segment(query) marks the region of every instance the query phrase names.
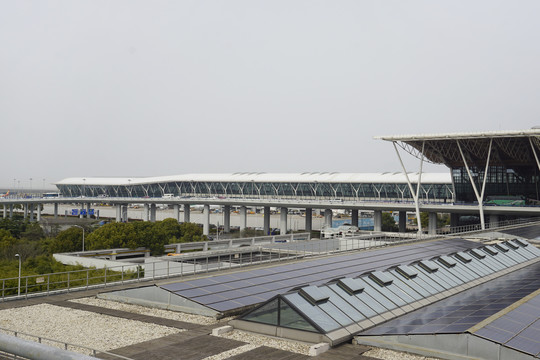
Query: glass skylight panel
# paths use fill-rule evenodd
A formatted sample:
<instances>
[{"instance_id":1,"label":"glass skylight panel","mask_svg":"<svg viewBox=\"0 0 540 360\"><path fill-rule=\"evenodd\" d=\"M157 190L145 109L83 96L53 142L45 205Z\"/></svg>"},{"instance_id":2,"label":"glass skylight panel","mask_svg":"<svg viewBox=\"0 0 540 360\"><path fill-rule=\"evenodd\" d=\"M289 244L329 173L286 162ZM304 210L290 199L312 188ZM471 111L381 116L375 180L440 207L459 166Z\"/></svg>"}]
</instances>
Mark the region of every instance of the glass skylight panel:
<instances>
[{"instance_id":1,"label":"glass skylight panel","mask_svg":"<svg viewBox=\"0 0 540 360\"><path fill-rule=\"evenodd\" d=\"M354 308L361 313L367 318L377 315L377 312L360 299L360 297L349 293L341 287L335 283L327 285L329 289L330 289L342 298ZM364 299L368 298L367 302L369 302L372 306L376 301L362 293L361 291L356 295L361 295ZM377 303L380 308L380 304Z\"/></svg>"},{"instance_id":2,"label":"glass skylight panel","mask_svg":"<svg viewBox=\"0 0 540 360\"><path fill-rule=\"evenodd\" d=\"M375 287L381 288L377 284L372 282L371 283L367 282L368 278L357 278L365 283L365 290L359 295L363 295L365 293L369 294L372 297L379 303L387 310L395 309L398 305L392 301L386 296L379 292Z\"/></svg>"},{"instance_id":3,"label":"glass skylight panel","mask_svg":"<svg viewBox=\"0 0 540 360\"><path fill-rule=\"evenodd\" d=\"M351 294L355 294L360 292L363 291L364 287L362 283L356 279L352 278L345 278L341 279L337 282L338 286L342 288L346 291Z\"/></svg>"},{"instance_id":4,"label":"glass skylight panel","mask_svg":"<svg viewBox=\"0 0 540 360\"><path fill-rule=\"evenodd\" d=\"M384 272L380 271L375 271L371 273L370 272L369 276L372 280L376 281L379 285L384 286L390 285L393 281L394 280L387 276Z\"/></svg>"},{"instance_id":5,"label":"glass skylight panel","mask_svg":"<svg viewBox=\"0 0 540 360\"><path fill-rule=\"evenodd\" d=\"M309 301L314 304L317 304L325 301L328 300L329 296L322 291L316 286L308 286L301 288L299 293L305 298Z\"/></svg>"},{"instance_id":6,"label":"glass skylight panel","mask_svg":"<svg viewBox=\"0 0 540 360\"><path fill-rule=\"evenodd\" d=\"M394 280L392 284L394 288L394 286L407 296L404 297L404 300L410 302L418 300L424 298L426 292L424 290L422 295L418 290L419 286L411 280L398 275L392 271L388 272L388 276L393 278ZM392 288L391 290L395 292ZM409 299L406 298L409 297Z\"/></svg>"},{"instance_id":7,"label":"glass skylight panel","mask_svg":"<svg viewBox=\"0 0 540 360\"><path fill-rule=\"evenodd\" d=\"M420 263L417 263L414 267L419 269L420 273L426 276L426 279L429 279L430 282L434 282L435 283L446 290L452 288L453 286L444 279L439 276L437 272L430 272L423 267L422 267Z\"/></svg>"},{"instance_id":8,"label":"glass skylight panel","mask_svg":"<svg viewBox=\"0 0 540 360\"><path fill-rule=\"evenodd\" d=\"M325 332L329 332L338 328L341 327L335 320L330 317L324 312L304 298L297 293L290 293L283 295L283 298L290 302L293 307L297 309L307 318L308 318L316 324Z\"/></svg>"},{"instance_id":9,"label":"glass skylight panel","mask_svg":"<svg viewBox=\"0 0 540 360\"><path fill-rule=\"evenodd\" d=\"M340 310L350 318L354 322L358 322L364 320L365 316L361 313L359 309L354 308L351 304L346 301L347 298L353 297L354 296L344 293L340 295L345 295L345 299L337 293L332 290L327 286L324 286L319 289L329 295L329 302L334 306ZM334 317L334 312L329 312L330 317ZM322 308L322 305L319 306Z\"/></svg>"}]
</instances>

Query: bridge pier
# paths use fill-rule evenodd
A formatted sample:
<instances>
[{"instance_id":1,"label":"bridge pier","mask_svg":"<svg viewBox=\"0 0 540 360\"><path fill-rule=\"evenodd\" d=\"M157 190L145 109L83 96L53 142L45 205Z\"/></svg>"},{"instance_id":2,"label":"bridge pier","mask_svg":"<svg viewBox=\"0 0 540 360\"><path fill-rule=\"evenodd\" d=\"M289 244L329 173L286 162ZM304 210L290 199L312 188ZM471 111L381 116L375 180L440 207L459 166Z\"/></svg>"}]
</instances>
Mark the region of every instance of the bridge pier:
<instances>
[{"instance_id":1,"label":"bridge pier","mask_svg":"<svg viewBox=\"0 0 540 360\"><path fill-rule=\"evenodd\" d=\"M10 204L9 209L9 217L11 221L13 218L13 213L14 205L12 204Z\"/></svg>"},{"instance_id":2,"label":"bridge pier","mask_svg":"<svg viewBox=\"0 0 540 360\"><path fill-rule=\"evenodd\" d=\"M156 204L151 204L150 209L150 221L152 222L156 222L156 208L157 208Z\"/></svg>"},{"instance_id":3,"label":"bridge pier","mask_svg":"<svg viewBox=\"0 0 540 360\"><path fill-rule=\"evenodd\" d=\"M358 227L358 216L359 214L358 209L352 209L351 212L351 225Z\"/></svg>"},{"instance_id":4,"label":"bridge pier","mask_svg":"<svg viewBox=\"0 0 540 360\"><path fill-rule=\"evenodd\" d=\"M380 210L375 210L373 215L374 231L378 232L382 231L382 211Z\"/></svg>"},{"instance_id":5,"label":"bridge pier","mask_svg":"<svg viewBox=\"0 0 540 360\"><path fill-rule=\"evenodd\" d=\"M333 214L332 209L325 209L324 212L324 224L328 227L332 227L332 216Z\"/></svg>"},{"instance_id":6,"label":"bridge pier","mask_svg":"<svg viewBox=\"0 0 540 360\"><path fill-rule=\"evenodd\" d=\"M145 203L143 207L143 212L142 217L143 221L149 221L149 209L150 207L148 203Z\"/></svg>"},{"instance_id":7,"label":"bridge pier","mask_svg":"<svg viewBox=\"0 0 540 360\"><path fill-rule=\"evenodd\" d=\"M428 217L429 222L428 223L428 234L430 235L434 235L436 234L437 226L437 213L433 212L429 212Z\"/></svg>"},{"instance_id":8,"label":"bridge pier","mask_svg":"<svg viewBox=\"0 0 540 360\"><path fill-rule=\"evenodd\" d=\"M59 207L58 203L54 203L54 219L57 219L58 217L58 207Z\"/></svg>"},{"instance_id":9,"label":"bridge pier","mask_svg":"<svg viewBox=\"0 0 540 360\"><path fill-rule=\"evenodd\" d=\"M264 235L268 235L270 232L270 217L271 219L270 207L266 206L265 206L263 210L264 213L263 218L263 227Z\"/></svg>"},{"instance_id":10,"label":"bridge pier","mask_svg":"<svg viewBox=\"0 0 540 360\"><path fill-rule=\"evenodd\" d=\"M406 230L407 216L406 211L399 211L399 215L398 226L399 232L402 233L406 232Z\"/></svg>"},{"instance_id":11,"label":"bridge pier","mask_svg":"<svg viewBox=\"0 0 540 360\"><path fill-rule=\"evenodd\" d=\"M122 217L122 206L121 204L117 204L115 205L116 209L116 222L121 222L122 220L121 215Z\"/></svg>"},{"instance_id":12,"label":"bridge pier","mask_svg":"<svg viewBox=\"0 0 540 360\"><path fill-rule=\"evenodd\" d=\"M203 207L203 235L209 236L210 222L210 205L206 204Z\"/></svg>"},{"instance_id":13,"label":"bridge pier","mask_svg":"<svg viewBox=\"0 0 540 360\"><path fill-rule=\"evenodd\" d=\"M26 220L28 219L28 203L25 203L24 206L24 213L23 217L25 221Z\"/></svg>"},{"instance_id":14,"label":"bridge pier","mask_svg":"<svg viewBox=\"0 0 540 360\"><path fill-rule=\"evenodd\" d=\"M280 210L280 235L283 235L287 233L287 224L288 208L286 207L281 207Z\"/></svg>"},{"instance_id":15,"label":"bridge pier","mask_svg":"<svg viewBox=\"0 0 540 360\"><path fill-rule=\"evenodd\" d=\"M188 223L189 221L190 223L190 204L184 204L184 222Z\"/></svg>"},{"instance_id":16,"label":"bridge pier","mask_svg":"<svg viewBox=\"0 0 540 360\"><path fill-rule=\"evenodd\" d=\"M3 219L6 219L7 217L7 206L5 203L3 206Z\"/></svg>"},{"instance_id":17,"label":"bridge pier","mask_svg":"<svg viewBox=\"0 0 540 360\"><path fill-rule=\"evenodd\" d=\"M129 205L125 204L123 205L122 206L122 221L124 222L128 222L128 206Z\"/></svg>"},{"instance_id":18,"label":"bridge pier","mask_svg":"<svg viewBox=\"0 0 540 360\"><path fill-rule=\"evenodd\" d=\"M36 209L37 215L37 222L41 222L41 204L37 204L37 211Z\"/></svg>"},{"instance_id":19,"label":"bridge pier","mask_svg":"<svg viewBox=\"0 0 540 360\"><path fill-rule=\"evenodd\" d=\"M30 222L33 222L34 220L34 205L32 202L30 205L30 209L29 213L30 217Z\"/></svg>"},{"instance_id":20,"label":"bridge pier","mask_svg":"<svg viewBox=\"0 0 540 360\"><path fill-rule=\"evenodd\" d=\"M246 206L240 206L239 212L240 216L240 231L242 231L246 229L247 227L247 210Z\"/></svg>"},{"instance_id":21,"label":"bridge pier","mask_svg":"<svg viewBox=\"0 0 540 360\"><path fill-rule=\"evenodd\" d=\"M305 211L305 231L307 232L311 232L312 230L312 208L306 208Z\"/></svg>"},{"instance_id":22,"label":"bridge pier","mask_svg":"<svg viewBox=\"0 0 540 360\"><path fill-rule=\"evenodd\" d=\"M174 204L173 207L173 211L175 218L178 221L176 222L180 222L180 208L179 204Z\"/></svg>"},{"instance_id":23,"label":"bridge pier","mask_svg":"<svg viewBox=\"0 0 540 360\"><path fill-rule=\"evenodd\" d=\"M224 224L223 224L225 233L229 233L230 231L230 220L231 206L229 205L225 205L223 208Z\"/></svg>"}]
</instances>

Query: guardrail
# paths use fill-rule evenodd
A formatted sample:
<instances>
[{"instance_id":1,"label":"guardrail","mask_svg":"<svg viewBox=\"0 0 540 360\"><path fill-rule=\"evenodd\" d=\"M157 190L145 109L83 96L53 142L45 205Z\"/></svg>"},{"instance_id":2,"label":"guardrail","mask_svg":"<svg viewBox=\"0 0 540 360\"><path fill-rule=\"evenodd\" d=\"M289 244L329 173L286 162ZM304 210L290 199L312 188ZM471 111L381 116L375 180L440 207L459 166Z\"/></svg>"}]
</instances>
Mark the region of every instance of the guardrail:
<instances>
[{"instance_id":1,"label":"guardrail","mask_svg":"<svg viewBox=\"0 0 540 360\"><path fill-rule=\"evenodd\" d=\"M139 266L134 270L126 270L130 265L78 270L51 274L22 276L18 285L19 277L0 279L1 301L40 296L126 284L206 273L257 264L285 261L293 259L326 255L355 250L382 247L391 244L421 241L436 237L477 233L483 231L476 225L444 228L435 235L423 234L375 233L367 233L350 236L337 237L330 239L312 239L304 233L304 239L296 238L292 241L291 235L284 235L273 239L288 240L287 242L270 241L266 244L257 244L257 238L235 239L239 247L214 250L207 252L195 251L181 254L177 256L165 256ZM519 220L500 221L497 227L490 227L491 230L508 228L513 226L537 223L540 219L517 219ZM208 251L214 242L208 242Z\"/></svg>"},{"instance_id":2,"label":"guardrail","mask_svg":"<svg viewBox=\"0 0 540 360\"><path fill-rule=\"evenodd\" d=\"M0 327L0 332L9 335L11 335L22 340L29 340L41 345L34 346L34 349L25 352L25 348L29 347L30 343L25 344L22 342L16 346L13 346L15 342L13 338L3 339L7 342L11 344L10 349L7 349L2 346L3 342L0 342L0 352L11 355L15 359L22 359L27 357L20 357L23 356L36 356L36 349L40 354L40 358L44 359L55 358L55 351L49 348L49 346L65 351L73 351L71 358L76 359L88 359L89 357L83 355L90 355L95 358L101 354L111 358L126 360L132 360L134 359L102 350L100 350L89 347L56 340L41 336L26 333ZM59 352L56 356L63 356L65 359L67 354ZM80 353L81 355L79 358L75 353ZM45 354L49 356L42 356Z\"/></svg>"}]
</instances>

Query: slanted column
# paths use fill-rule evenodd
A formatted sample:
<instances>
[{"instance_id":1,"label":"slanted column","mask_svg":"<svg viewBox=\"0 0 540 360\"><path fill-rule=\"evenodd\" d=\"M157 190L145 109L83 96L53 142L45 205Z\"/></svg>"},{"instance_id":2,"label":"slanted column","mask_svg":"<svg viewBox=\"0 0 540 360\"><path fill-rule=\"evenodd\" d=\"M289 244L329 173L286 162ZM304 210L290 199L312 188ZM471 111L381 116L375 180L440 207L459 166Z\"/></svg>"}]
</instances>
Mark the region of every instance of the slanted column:
<instances>
[{"instance_id":1,"label":"slanted column","mask_svg":"<svg viewBox=\"0 0 540 360\"><path fill-rule=\"evenodd\" d=\"M263 220L263 230L265 235L269 235L270 231L270 220L271 218L270 207L265 206L263 210L264 215Z\"/></svg>"},{"instance_id":2,"label":"slanted column","mask_svg":"<svg viewBox=\"0 0 540 360\"><path fill-rule=\"evenodd\" d=\"M305 231L307 232L311 232L312 230L312 208L306 208L305 211Z\"/></svg>"},{"instance_id":3,"label":"slanted column","mask_svg":"<svg viewBox=\"0 0 540 360\"><path fill-rule=\"evenodd\" d=\"M148 203L145 203L143 207L143 213L142 215L143 221L149 221L149 209L150 207Z\"/></svg>"},{"instance_id":4,"label":"slanted column","mask_svg":"<svg viewBox=\"0 0 540 360\"><path fill-rule=\"evenodd\" d=\"M359 226L358 221L358 209L352 209L351 212L351 225L358 227Z\"/></svg>"},{"instance_id":5,"label":"slanted column","mask_svg":"<svg viewBox=\"0 0 540 360\"><path fill-rule=\"evenodd\" d=\"M229 233L230 231L230 220L231 206L229 205L225 205L223 208L224 226L224 230L222 230L226 233Z\"/></svg>"},{"instance_id":6,"label":"slanted column","mask_svg":"<svg viewBox=\"0 0 540 360\"><path fill-rule=\"evenodd\" d=\"M54 219L57 219L58 217L58 207L59 207L58 203L54 203Z\"/></svg>"},{"instance_id":7,"label":"slanted column","mask_svg":"<svg viewBox=\"0 0 540 360\"><path fill-rule=\"evenodd\" d=\"M209 225L210 223L210 206L207 204L206 203L203 207L203 235L204 235L208 236L210 227Z\"/></svg>"},{"instance_id":8,"label":"slanted column","mask_svg":"<svg viewBox=\"0 0 540 360\"><path fill-rule=\"evenodd\" d=\"M28 218L28 203L25 203L24 206L24 220L27 220Z\"/></svg>"},{"instance_id":9,"label":"slanted column","mask_svg":"<svg viewBox=\"0 0 540 360\"><path fill-rule=\"evenodd\" d=\"M288 208L286 207L281 207L280 210L280 235L286 234L287 232L287 224Z\"/></svg>"},{"instance_id":10,"label":"slanted column","mask_svg":"<svg viewBox=\"0 0 540 360\"><path fill-rule=\"evenodd\" d=\"M116 204L116 222L121 222L122 220L122 205L120 204Z\"/></svg>"},{"instance_id":11,"label":"slanted column","mask_svg":"<svg viewBox=\"0 0 540 360\"><path fill-rule=\"evenodd\" d=\"M152 203L150 207L150 222L155 222L156 220L156 208L157 208L156 204Z\"/></svg>"},{"instance_id":12,"label":"slanted column","mask_svg":"<svg viewBox=\"0 0 540 360\"><path fill-rule=\"evenodd\" d=\"M184 222L189 223L190 221L190 205L188 204L184 204Z\"/></svg>"},{"instance_id":13,"label":"slanted column","mask_svg":"<svg viewBox=\"0 0 540 360\"><path fill-rule=\"evenodd\" d=\"M499 216L495 214L490 214L489 221L489 226L490 228L494 228L499 226Z\"/></svg>"},{"instance_id":14,"label":"slanted column","mask_svg":"<svg viewBox=\"0 0 540 360\"><path fill-rule=\"evenodd\" d=\"M399 211L399 220L398 224L399 232L404 233L402 232L406 232L407 216L406 211Z\"/></svg>"},{"instance_id":15,"label":"slanted column","mask_svg":"<svg viewBox=\"0 0 540 360\"><path fill-rule=\"evenodd\" d=\"M437 213L433 212L429 212L428 217L429 222L428 223L428 234L430 235L434 235L436 234L437 226Z\"/></svg>"},{"instance_id":16,"label":"slanted column","mask_svg":"<svg viewBox=\"0 0 540 360\"><path fill-rule=\"evenodd\" d=\"M37 221L40 222L41 220L41 204L37 204Z\"/></svg>"},{"instance_id":17,"label":"slanted column","mask_svg":"<svg viewBox=\"0 0 540 360\"><path fill-rule=\"evenodd\" d=\"M381 230L382 232L382 211L380 210L375 210L373 215L374 231L380 232Z\"/></svg>"},{"instance_id":18,"label":"slanted column","mask_svg":"<svg viewBox=\"0 0 540 360\"><path fill-rule=\"evenodd\" d=\"M324 214L324 224L328 227L332 227L332 218L333 214L332 209L325 209Z\"/></svg>"},{"instance_id":19,"label":"slanted column","mask_svg":"<svg viewBox=\"0 0 540 360\"><path fill-rule=\"evenodd\" d=\"M246 229L247 227L247 211L246 206L241 206L239 210L240 210L240 231L242 231Z\"/></svg>"},{"instance_id":20,"label":"slanted column","mask_svg":"<svg viewBox=\"0 0 540 360\"><path fill-rule=\"evenodd\" d=\"M178 223L179 221L180 223L180 209L179 204L174 204L173 207L173 212Z\"/></svg>"}]
</instances>

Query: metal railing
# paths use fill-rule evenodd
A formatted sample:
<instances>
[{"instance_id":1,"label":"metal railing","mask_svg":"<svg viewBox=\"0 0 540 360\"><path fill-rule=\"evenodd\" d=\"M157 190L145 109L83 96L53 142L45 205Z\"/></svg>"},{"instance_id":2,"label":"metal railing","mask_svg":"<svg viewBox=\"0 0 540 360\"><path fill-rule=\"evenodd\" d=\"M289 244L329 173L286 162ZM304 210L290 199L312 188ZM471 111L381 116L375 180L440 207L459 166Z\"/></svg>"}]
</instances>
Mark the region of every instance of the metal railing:
<instances>
[{"instance_id":1,"label":"metal railing","mask_svg":"<svg viewBox=\"0 0 540 360\"><path fill-rule=\"evenodd\" d=\"M111 358L126 360L132 360L132 358L127 357L117 354L81 345L70 343L49 338L0 327L0 332L18 338L38 343L43 345L43 350L46 350L48 346L60 349L66 351L70 351L84 355L89 355L97 358L101 355L106 355L107 358ZM22 359L28 357L21 357L21 355L17 355L7 349L3 349L0 345L0 351L13 357L13 359ZM81 359L87 359L87 357L81 356ZM13 339L9 341L13 343Z\"/></svg>"},{"instance_id":2,"label":"metal railing","mask_svg":"<svg viewBox=\"0 0 540 360\"><path fill-rule=\"evenodd\" d=\"M397 243L404 244L439 237L471 234L483 231L476 225L440 229L437 234L397 233L368 233L341 236L328 239L312 239L304 233L293 239L290 235L285 235L263 244L258 242L257 238L233 239L239 247L229 247L212 250L212 242L208 243L207 251L195 251L172 256L164 256L137 266L136 270L125 270L133 267L133 264L99 268L95 268L40 275L27 275L21 277L20 297L18 295L18 277L0 279L1 301L92 289L97 288L177 277L181 277L259 264L285 261L302 258L330 255L341 252L382 247ZM514 226L537 223L540 219L517 219L519 220L499 221L497 227L492 226L489 230L510 228ZM181 250L189 248L188 244L181 244Z\"/></svg>"}]
</instances>

